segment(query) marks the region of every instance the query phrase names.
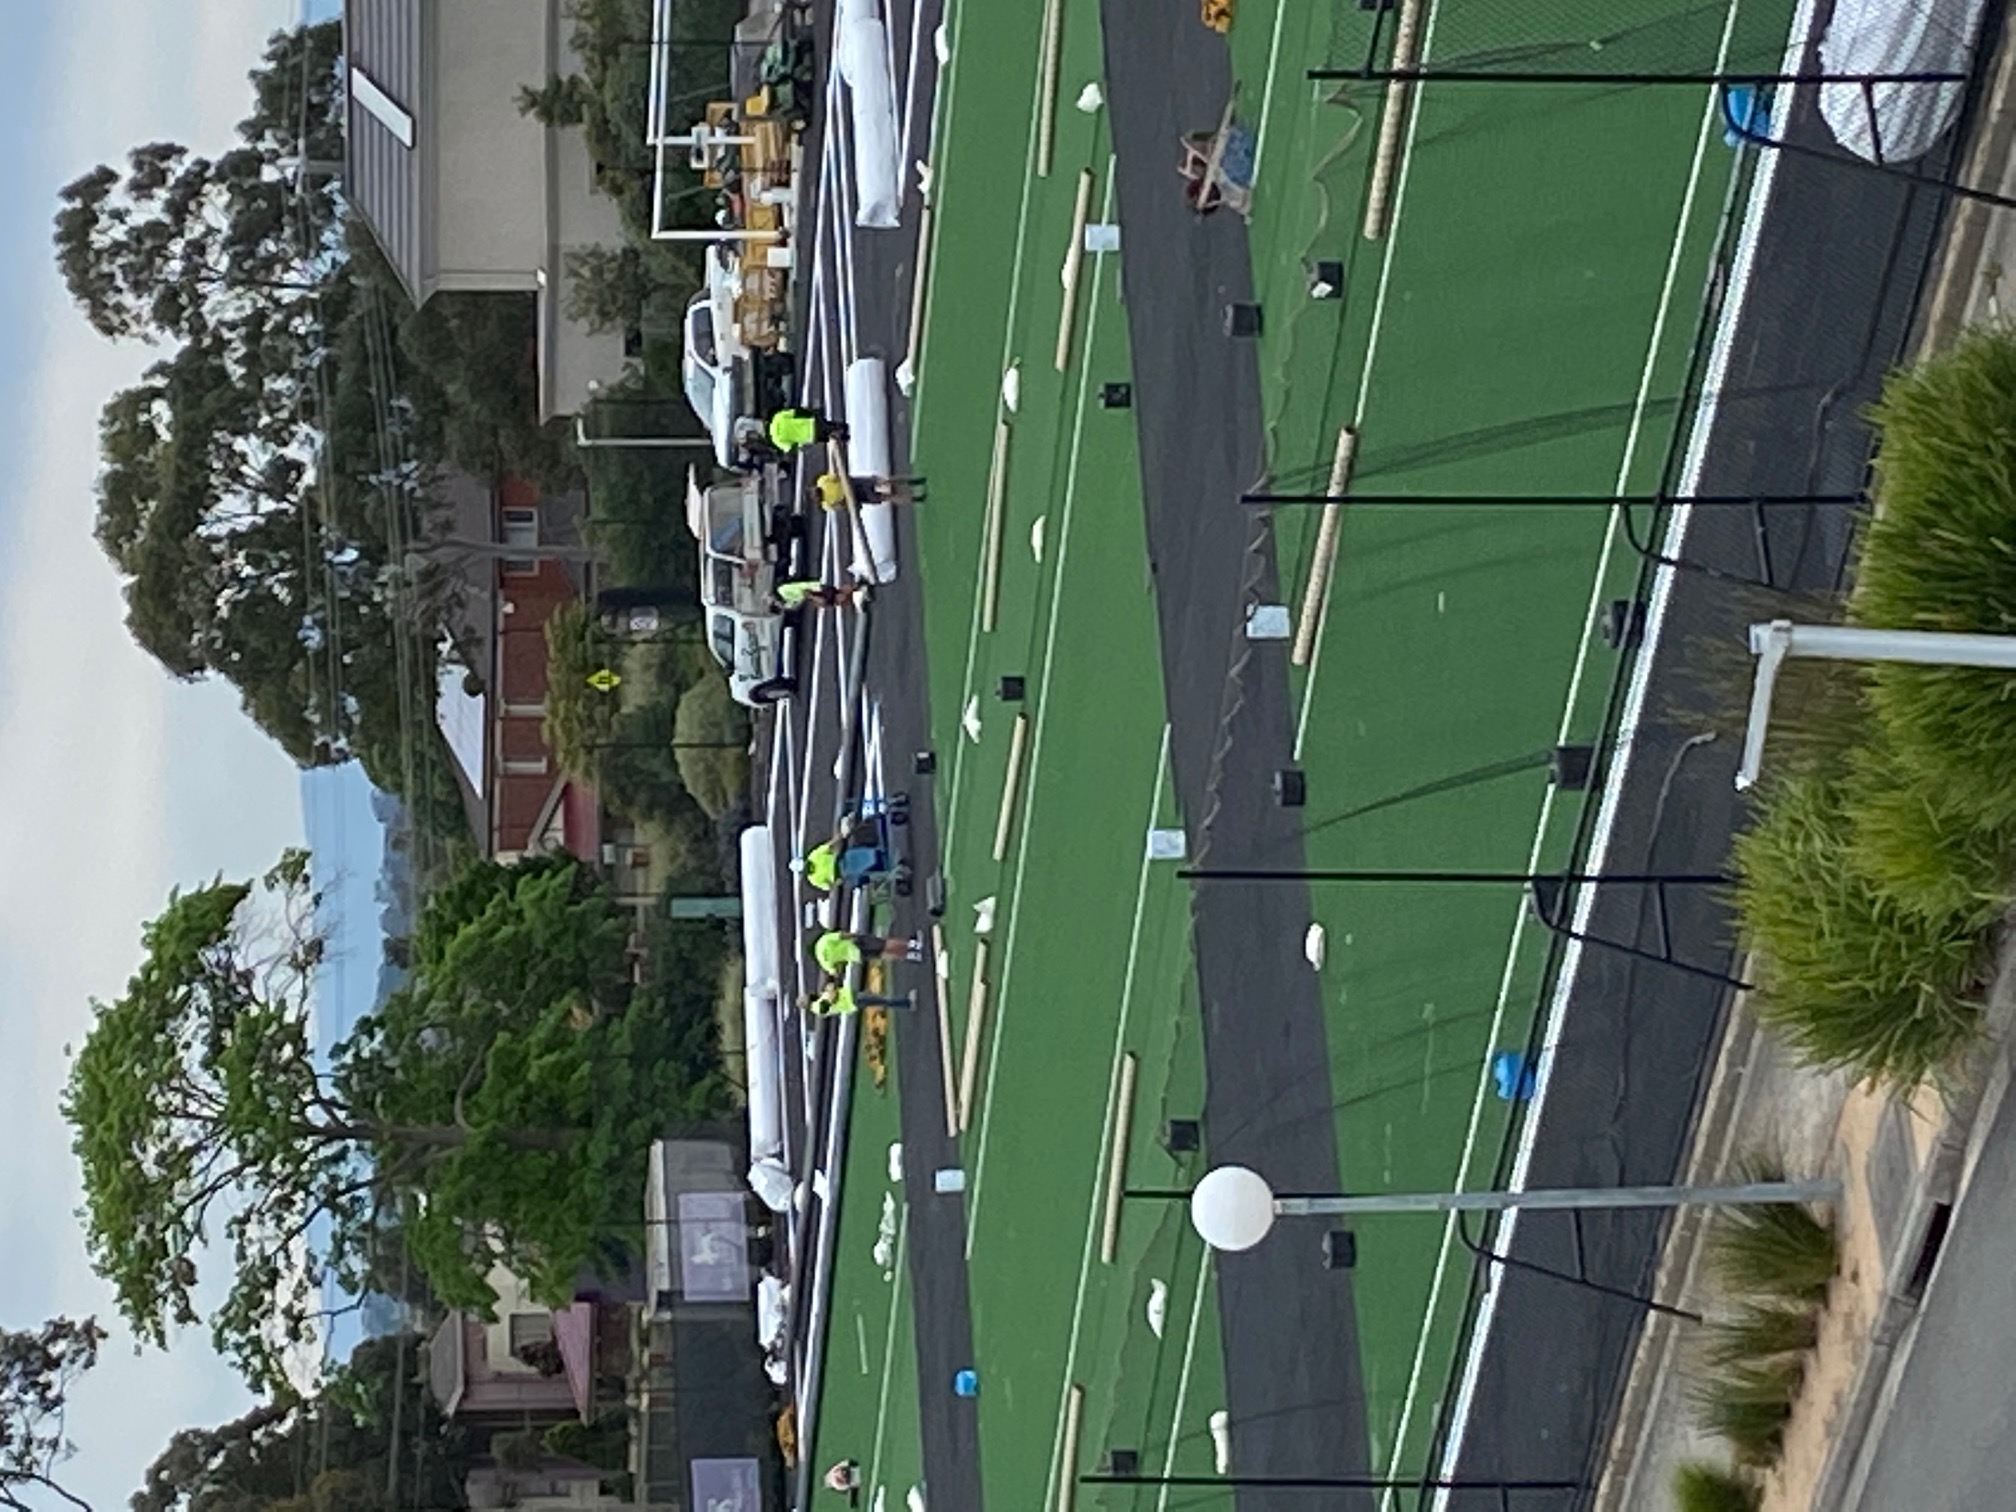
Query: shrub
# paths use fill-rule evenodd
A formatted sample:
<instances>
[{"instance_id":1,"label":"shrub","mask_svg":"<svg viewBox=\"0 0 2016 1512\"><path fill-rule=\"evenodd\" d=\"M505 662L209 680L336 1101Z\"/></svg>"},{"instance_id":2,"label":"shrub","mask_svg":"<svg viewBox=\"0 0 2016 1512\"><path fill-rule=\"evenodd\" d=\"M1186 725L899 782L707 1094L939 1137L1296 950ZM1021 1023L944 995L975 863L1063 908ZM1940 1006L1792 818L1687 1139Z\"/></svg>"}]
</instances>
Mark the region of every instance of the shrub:
<instances>
[{"instance_id":1,"label":"shrub","mask_svg":"<svg viewBox=\"0 0 2016 1512\"><path fill-rule=\"evenodd\" d=\"M1850 863L1905 911L1931 922L1949 920L1986 930L2000 914L2008 896L2009 830L1985 825L1952 801L1943 788L1922 782L1897 759L1886 743L1878 742L1852 754L1844 799L1850 822Z\"/></svg>"},{"instance_id":2,"label":"shrub","mask_svg":"<svg viewBox=\"0 0 2016 1512\"><path fill-rule=\"evenodd\" d=\"M1731 1318L1711 1324L1704 1347L1704 1359L1711 1368L1718 1369L1803 1353L1817 1343L1818 1319L1813 1307L1790 1307L1752 1304L1739 1308Z\"/></svg>"},{"instance_id":3,"label":"shrub","mask_svg":"<svg viewBox=\"0 0 2016 1512\"><path fill-rule=\"evenodd\" d=\"M677 770L686 790L710 819L718 819L746 797L750 767L748 752L749 722L746 712L734 702L723 676L704 676L680 696L673 726Z\"/></svg>"},{"instance_id":4,"label":"shrub","mask_svg":"<svg viewBox=\"0 0 2016 1512\"><path fill-rule=\"evenodd\" d=\"M1839 1262L1832 1228L1808 1208L1794 1203L1763 1203L1730 1208L1719 1215L1711 1233L1711 1261L1720 1283L1730 1292L1778 1304L1810 1307L1822 1300ZM1746 1180L1774 1180L1774 1175L1750 1173Z\"/></svg>"},{"instance_id":5,"label":"shrub","mask_svg":"<svg viewBox=\"0 0 2016 1512\"><path fill-rule=\"evenodd\" d=\"M1868 527L1852 613L1859 623L1896 628L2008 633L2016 630L2016 335L2004 329L1971 332L1952 350L1891 378L1872 416L1881 434L1876 466L1877 513ZM1993 670L1885 665L1873 671L1874 704L1900 757L1960 811L1999 829L2016 821L2016 678Z\"/></svg>"},{"instance_id":6,"label":"shrub","mask_svg":"<svg viewBox=\"0 0 2016 1512\"><path fill-rule=\"evenodd\" d=\"M1759 1363L1719 1367L1695 1387L1695 1401L1703 1426L1727 1441L1741 1466L1760 1467L1774 1463L1782 1451L1784 1430L1804 1377L1804 1361L1798 1357L1781 1357Z\"/></svg>"},{"instance_id":7,"label":"shrub","mask_svg":"<svg viewBox=\"0 0 2016 1512\"><path fill-rule=\"evenodd\" d=\"M1759 822L1737 842L1738 910L1762 960L1754 1003L1761 1018L1785 1034L1799 1053L1820 1066L1848 1068L1861 1077L1914 1086L1947 1064L1969 1043L1979 1028L1978 989L1985 945L1975 915L1930 918L1902 907L1851 866L1853 834L1841 783L1810 773L1795 773L1775 784Z\"/></svg>"},{"instance_id":8,"label":"shrub","mask_svg":"<svg viewBox=\"0 0 2016 1512\"><path fill-rule=\"evenodd\" d=\"M1757 1488L1734 1472L1700 1462L1682 1464L1675 1473L1673 1483L1674 1502L1677 1512L1756 1512L1761 1499Z\"/></svg>"}]
</instances>

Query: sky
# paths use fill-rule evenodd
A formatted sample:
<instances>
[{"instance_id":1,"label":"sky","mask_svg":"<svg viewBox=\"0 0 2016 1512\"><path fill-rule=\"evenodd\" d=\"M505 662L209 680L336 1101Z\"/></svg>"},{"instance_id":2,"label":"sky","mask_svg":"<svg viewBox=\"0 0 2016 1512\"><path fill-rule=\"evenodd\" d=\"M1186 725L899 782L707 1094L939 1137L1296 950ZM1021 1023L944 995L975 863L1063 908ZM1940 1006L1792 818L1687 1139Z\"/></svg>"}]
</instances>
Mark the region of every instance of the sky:
<instances>
[{"instance_id":1,"label":"sky","mask_svg":"<svg viewBox=\"0 0 2016 1512\"><path fill-rule=\"evenodd\" d=\"M139 958L139 930L174 886L256 874L304 834L301 775L241 714L228 686L172 684L126 637L117 580L91 538L96 413L112 391L132 381L149 354L103 343L71 307L50 262L49 230L59 186L138 143L166 138L216 150L250 100L244 79L270 32L293 23L298 0L3 0L0 9L0 280L0 454L10 463L0 484L0 789L8 798L11 864L0 875L0 1098L14 1146L0 1162L0 1327L30 1327L51 1313L96 1313L114 1333L98 1369L77 1388L67 1426L78 1451L64 1478L103 1512L120 1508L175 1427L220 1421L246 1400L199 1330L139 1357L116 1321L109 1292L90 1274L73 1214L80 1200L75 1165L57 1108L69 1046L88 1029L90 999L116 997Z\"/></svg>"}]
</instances>

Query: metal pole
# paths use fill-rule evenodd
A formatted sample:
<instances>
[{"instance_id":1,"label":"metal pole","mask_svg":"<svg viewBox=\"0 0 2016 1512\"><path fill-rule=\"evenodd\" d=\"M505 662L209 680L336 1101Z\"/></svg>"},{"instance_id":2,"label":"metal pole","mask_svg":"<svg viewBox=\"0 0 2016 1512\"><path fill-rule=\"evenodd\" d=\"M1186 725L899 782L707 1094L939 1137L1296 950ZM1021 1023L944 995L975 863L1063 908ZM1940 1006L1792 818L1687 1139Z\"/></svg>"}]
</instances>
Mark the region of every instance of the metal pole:
<instances>
[{"instance_id":1,"label":"metal pole","mask_svg":"<svg viewBox=\"0 0 2016 1512\"><path fill-rule=\"evenodd\" d=\"M588 437L583 418L577 415L575 442L577 449L617 448L626 449L657 449L712 450L714 442L708 437L641 436L633 437Z\"/></svg>"},{"instance_id":2,"label":"metal pole","mask_svg":"<svg viewBox=\"0 0 2016 1512\"><path fill-rule=\"evenodd\" d=\"M1789 657L1905 664L1975 667L2016 672L2016 636L1821 625L1798 625L1786 619L1751 625L1748 645L1758 661L1741 762L1734 783L1739 791L1753 787L1760 774L1774 688L1782 663Z\"/></svg>"},{"instance_id":3,"label":"metal pole","mask_svg":"<svg viewBox=\"0 0 2016 1512\"><path fill-rule=\"evenodd\" d=\"M1276 1196L1275 1211L1282 1216L1333 1216L1480 1211L1497 1212L1519 1208L1554 1211L1702 1207L1831 1202L1841 1197L1841 1183L1830 1178L1805 1181L1762 1182L1725 1186L1643 1186L1442 1193L1405 1193L1364 1196Z\"/></svg>"},{"instance_id":4,"label":"metal pole","mask_svg":"<svg viewBox=\"0 0 2016 1512\"><path fill-rule=\"evenodd\" d=\"M1507 507L1572 507L1595 508L1680 506L1695 507L1786 507L1860 504L1865 496L1859 493L1823 494L1638 494L1634 495L1461 493L1457 494L1278 493L1255 491L1241 494L1241 503L1256 506L1340 504L1350 506L1393 507L1409 506L1502 508Z\"/></svg>"},{"instance_id":5,"label":"metal pole","mask_svg":"<svg viewBox=\"0 0 2016 1512\"><path fill-rule=\"evenodd\" d=\"M1804 73L1734 72L1609 72L1524 70L1317 68L1305 71L1310 81L1345 81L1431 83L1470 83L1542 86L1607 86L1760 87L1840 84L1857 85L1965 83L1968 75L1952 71Z\"/></svg>"},{"instance_id":6,"label":"metal pole","mask_svg":"<svg viewBox=\"0 0 2016 1512\"><path fill-rule=\"evenodd\" d=\"M1204 881L1287 882L1461 885L1623 884L1628 885L1728 885L1735 879L1722 873L1532 873L1522 872L1350 869L1190 868L1178 869L1178 879Z\"/></svg>"},{"instance_id":7,"label":"metal pole","mask_svg":"<svg viewBox=\"0 0 2016 1512\"><path fill-rule=\"evenodd\" d=\"M1514 1492L1563 1492L1587 1489L1585 1482L1574 1480L1508 1480L1416 1478L1385 1478L1365 1476L1218 1476L1173 1474L1161 1476L1091 1472L1077 1476L1080 1485L1130 1485L1179 1488L1259 1488L1289 1490L1364 1490L1368 1491L1463 1490Z\"/></svg>"}]
</instances>

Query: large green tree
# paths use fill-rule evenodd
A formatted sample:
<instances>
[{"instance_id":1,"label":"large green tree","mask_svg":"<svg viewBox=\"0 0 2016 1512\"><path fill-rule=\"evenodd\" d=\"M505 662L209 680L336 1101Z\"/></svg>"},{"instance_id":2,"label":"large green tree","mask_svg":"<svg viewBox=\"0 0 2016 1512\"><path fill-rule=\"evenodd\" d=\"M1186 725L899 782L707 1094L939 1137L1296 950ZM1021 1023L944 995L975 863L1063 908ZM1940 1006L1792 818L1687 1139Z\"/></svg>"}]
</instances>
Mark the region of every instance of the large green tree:
<instances>
[{"instance_id":1,"label":"large green tree","mask_svg":"<svg viewBox=\"0 0 2016 1512\"><path fill-rule=\"evenodd\" d=\"M443 1420L425 1382L426 1341L411 1334L368 1339L306 1400L288 1397L257 1406L238 1418L215 1426L178 1430L151 1465L131 1502L132 1512L331 1512L337 1507L383 1512L460 1506L469 1453L464 1437Z\"/></svg>"},{"instance_id":2,"label":"large green tree","mask_svg":"<svg viewBox=\"0 0 2016 1512\"><path fill-rule=\"evenodd\" d=\"M207 1317L214 1342L258 1388L279 1388L285 1352L314 1326L325 1277L359 1291L374 1260L374 1228L396 1218L412 1256L443 1303L487 1309L495 1299L486 1276L502 1263L555 1303L566 1299L581 1268L636 1228L647 1144L667 1120L703 1110L717 1091L668 1049L673 1031L631 987L627 921L605 883L569 857L472 866L436 894L415 926L410 980L325 1059L312 1053L309 983L321 951L305 854L292 852L259 883L221 882L176 895L144 932L145 958L120 999L96 1007L62 1102L83 1168L87 1249L141 1339L163 1345L175 1327L198 1322L199 1267L213 1238L231 1272L226 1298Z\"/></svg>"},{"instance_id":3,"label":"large green tree","mask_svg":"<svg viewBox=\"0 0 2016 1512\"><path fill-rule=\"evenodd\" d=\"M77 1377L94 1365L104 1336L93 1321L54 1318L31 1330L0 1330L0 1507L17 1512L36 1512L54 1501L89 1510L87 1505L57 1479L58 1467L71 1451L62 1429L68 1394Z\"/></svg>"}]
</instances>

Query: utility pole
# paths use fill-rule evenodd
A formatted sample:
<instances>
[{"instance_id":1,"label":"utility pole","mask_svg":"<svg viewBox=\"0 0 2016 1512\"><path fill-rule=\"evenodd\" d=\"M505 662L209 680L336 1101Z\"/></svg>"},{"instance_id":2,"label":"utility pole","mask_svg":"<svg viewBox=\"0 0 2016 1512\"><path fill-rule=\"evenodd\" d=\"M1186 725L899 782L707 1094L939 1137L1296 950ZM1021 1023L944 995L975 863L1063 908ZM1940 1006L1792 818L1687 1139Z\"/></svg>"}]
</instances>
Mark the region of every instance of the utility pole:
<instances>
[{"instance_id":1,"label":"utility pole","mask_svg":"<svg viewBox=\"0 0 2016 1512\"><path fill-rule=\"evenodd\" d=\"M1298 506L1335 504L1356 507L1590 508L1595 509L1676 506L1695 508L1756 508L1852 505L1863 502L1861 493L1751 494L1635 494L1447 493L1442 494L1273 492L1253 491L1241 494L1241 503L1253 506Z\"/></svg>"}]
</instances>

